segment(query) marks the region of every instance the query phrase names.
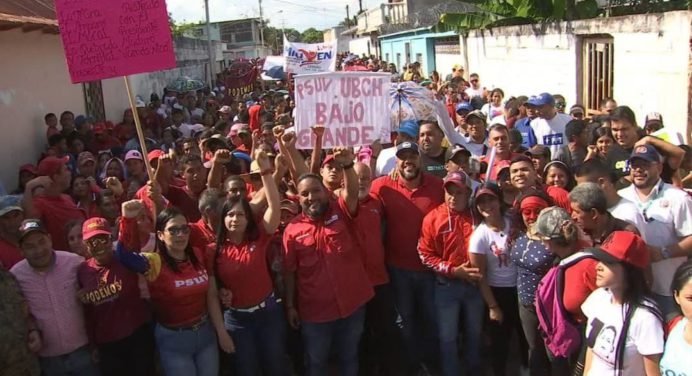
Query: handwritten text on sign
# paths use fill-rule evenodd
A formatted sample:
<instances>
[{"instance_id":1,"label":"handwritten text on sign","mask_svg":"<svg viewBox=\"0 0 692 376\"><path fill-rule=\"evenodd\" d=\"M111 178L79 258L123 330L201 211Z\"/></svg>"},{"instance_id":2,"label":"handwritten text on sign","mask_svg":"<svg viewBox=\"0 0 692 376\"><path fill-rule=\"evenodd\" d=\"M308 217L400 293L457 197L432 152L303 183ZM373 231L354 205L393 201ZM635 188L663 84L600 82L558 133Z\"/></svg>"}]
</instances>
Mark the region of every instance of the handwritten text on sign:
<instances>
[{"instance_id":1,"label":"handwritten text on sign","mask_svg":"<svg viewBox=\"0 0 692 376\"><path fill-rule=\"evenodd\" d=\"M312 125L322 124L325 128L323 148L369 145L376 140L386 140L389 136L388 90L390 83L390 75L386 73L350 73L338 72L295 76L296 115L295 124L297 136L297 147L301 149L311 149L314 144L314 137L311 130Z\"/></svg>"},{"instance_id":2,"label":"handwritten text on sign","mask_svg":"<svg viewBox=\"0 0 692 376\"><path fill-rule=\"evenodd\" d=\"M55 0L59 26L72 83L91 81L132 74L167 69L175 67L175 58L165 0L132 0L116 1L94 0Z\"/></svg>"}]
</instances>

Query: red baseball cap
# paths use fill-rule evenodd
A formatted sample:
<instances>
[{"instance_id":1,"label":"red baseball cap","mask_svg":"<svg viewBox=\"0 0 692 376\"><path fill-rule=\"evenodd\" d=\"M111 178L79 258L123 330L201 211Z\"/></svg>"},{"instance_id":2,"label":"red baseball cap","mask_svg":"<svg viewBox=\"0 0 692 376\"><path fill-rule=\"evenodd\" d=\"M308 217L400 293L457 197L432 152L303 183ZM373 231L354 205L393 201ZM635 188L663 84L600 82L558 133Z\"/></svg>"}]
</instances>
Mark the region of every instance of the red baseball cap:
<instances>
[{"instance_id":1,"label":"red baseball cap","mask_svg":"<svg viewBox=\"0 0 692 376\"><path fill-rule=\"evenodd\" d=\"M82 226L83 240L87 240L97 235L111 235L110 227L109 223L106 219L98 217L92 217L84 222Z\"/></svg>"},{"instance_id":2,"label":"red baseball cap","mask_svg":"<svg viewBox=\"0 0 692 376\"><path fill-rule=\"evenodd\" d=\"M150 151L147 156L148 161L151 162L165 155L166 155L166 153L159 149L155 149L155 150Z\"/></svg>"},{"instance_id":3,"label":"red baseball cap","mask_svg":"<svg viewBox=\"0 0 692 376\"><path fill-rule=\"evenodd\" d=\"M40 161L37 168L37 176L51 176L59 172L62 166L67 164L69 161L69 157L67 156L60 158L52 156L49 156Z\"/></svg>"},{"instance_id":4,"label":"red baseball cap","mask_svg":"<svg viewBox=\"0 0 692 376\"><path fill-rule=\"evenodd\" d=\"M106 124L101 122L94 124L92 128L92 133L95 134L102 134L106 132L107 128Z\"/></svg>"},{"instance_id":5,"label":"red baseball cap","mask_svg":"<svg viewBox=\"0 0 692 376\"><path fill-rule=\"evenodd\" d=\"M632 232L626 231L613 231L598 248L592 248L587 251L592 253L597 260L609 263L627 263L641 269L647 268L650 264L649 252L646 244L640 236Z\"/></svg>"},{"instance_id":6,"label":"red baseball cap","mask_svg":"<svg viewBox=\"0 0 692 376\"><path fill-rule=\"evenodd\" d=\"M321 167L323 167L327 165L327 164L332 162L335 161L335 158L333 154L330 154L326 156L321 165Z\"/></svg>"},{"instance_id":7,"label":"red baseball cap","mask_svg":"<svg viewBox=\"0 0 692 376\"><path fill-rule=\"evenodd\" d=\"M467 174L462 171L458 171L456 172L452 172L448 173L446 177L444 178L444 182L443 186L446 187L452 184L462 188L466 188L470 190L472 189L471 181Z\"/></svg>"}]
</instances>

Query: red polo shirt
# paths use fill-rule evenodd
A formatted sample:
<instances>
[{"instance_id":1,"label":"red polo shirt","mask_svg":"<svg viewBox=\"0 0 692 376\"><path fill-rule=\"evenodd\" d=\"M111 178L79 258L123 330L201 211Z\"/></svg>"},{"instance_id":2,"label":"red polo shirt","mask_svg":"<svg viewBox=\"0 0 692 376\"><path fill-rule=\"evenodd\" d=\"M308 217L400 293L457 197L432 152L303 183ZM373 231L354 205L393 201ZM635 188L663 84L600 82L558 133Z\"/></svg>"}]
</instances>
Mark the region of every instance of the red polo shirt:
<instances>
[{"instance_id":1,"label":"red polo shirt","mask_svg":"<svg viewBox=\"0 0 692 376\"><path fill-rule=\"evenodd\" d=\"M361 259L357 241L352 235L353 219L350 217L344 199L330 200L330 206L323 219L315 221L303 213L294 218L285 229L283 239L285 256L284 261L286 273L296 272L298 308L302 320L315 323L328 322L347 317L372 298L374 294Z\"/></svg>"},{"instance_id":2,"label":"red polo shirt","mask_svg":"<svg viewBox=\"0 0 692 376\"><path fill-rule=\"evenodd\" d=\"M597 260L590 258L585 258L565 270L565 286L570 286L563 291L563 301L565 310L569 312L575 321L582 323L587 321L581 309L581 306L589 295L597 288L596 283L596 270Z\"/></svg>"},{"instance_id":3,"label":"red polo shirt","mask_svg":"<svg viewBox=\"0 0 692 376\"><path fill-rule=\"evenodd\" d=\"M413 271L423 271L427 270L419 258L417 248L422 223L425 215L439 205L444 202L443 179L421 171L422 177L421 185L416 189L410 190L403 185L401 176L398 181L394 181L388 176L383 176L373 181L371 193L382 202L386 220L386 226L385 247L387 264L401 269Z\"/></svg>"},{"instance_id":4,"label":"red polo shirt","mask_svg":"<svg viewBox=\"0 0 692 376\"><path fill-rule=\"evenodd\" d=\"M189 241L192 246L202 249L206 249L209 245L216 242L216 235L213 229L212 229L205 223L203 219L201 219L198 221L193 223L189 223L190 230L190 234Z\"/></svg>"},{"instance_id":5,"label":"red polo shirt","mask_svg":"<svg viewBox=\"0 0 692 376\"><path fill-rule=\"evenodd\" d=\"M4 239L0 237L0 267L10 270L15 264L24 259L18 247L8 242Z\"/></svg>"},{"instance_id":6,"label":"red polo shirt","mask_svg":"<svg viewBox=\"0 0 692 376\"><path fill-rule=\"evenodd\" d=\"M382 203L370 195L360 202L358 215L354 220L356 231L360 245L361 256L369 279L372 285L375 286L389 282L389 277L385 265L385 256L382 229L382 222L384 214Z\"/></svg>"},{"instance_id":7,"label":"red polo shirt","mask_svg":"<svg viewBox=\"0 0 692 376\"><path fill-rule=\"evenodd\" d=\"M226 289L230 290L232 294L232 308L247 308L255 306L262 302L271 294L273 287L268 265L267 252L272 236L261 231L259 238L253 241L245 241L240 244L233 244L228 241L221 247L219 254L215 254L216 248L215 244L209 247L207 253L207 268L212 276L218 272L218 278Z\"/></svg>"},{"instance_id":8,"label":"red polo shirt","mask_svg":"<svg viewBox=\"0 0 692 376\"><path fill-rule=\"evenodd\" d=\"M69 250L70 248L67 240L67 236L65 226L69 221L76 219L82 220L86 219L85 212L77 206L71 198L64 193L59 196L35 196L33 199L34 207L38 217L43 223L51 237L54 249L59 250Z\"/></svg>"},{"instance_id":9,"label":"red polo shirt","mask_svg":"<svg viewBox=\"0 0 692 376\"><path fill-rule=\"evenodd\" d=\"M465 263L469 260L468 251L469 240L473 231L473 218L469 209L460 213L449 210L447 204L443 203L426 215L423 221L418 249L419 254L424 264L435 271L448 277L452 276L454 268Z\"/></svg>"},{"instance_id":10,"label":"red polo shirt","mask_svg":"<svg viewBox=\"0 0 692 376\"><path fill-rule=\"evenodd\" d=\"M195 222L200 220L201 216L198 205L198 198L194 197L192 193L185 187L178 187L174 185L169 185L168 191L165 197L170 201L170 205L174 206L181 210L189 222Z\"/></svg>"}]
</instances>

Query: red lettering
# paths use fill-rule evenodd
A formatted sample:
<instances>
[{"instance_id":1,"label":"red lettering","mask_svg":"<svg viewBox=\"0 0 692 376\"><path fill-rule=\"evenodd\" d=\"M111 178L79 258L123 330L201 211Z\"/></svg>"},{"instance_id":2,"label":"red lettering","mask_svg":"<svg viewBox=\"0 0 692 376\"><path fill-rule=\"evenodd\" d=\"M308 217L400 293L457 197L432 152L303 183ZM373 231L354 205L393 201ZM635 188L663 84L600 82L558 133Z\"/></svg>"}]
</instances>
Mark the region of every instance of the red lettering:
<instances>
[{"instance_id":1,"label":"red lettering","mask_svg":"<svg viewBox=\"0 0 692 376\"><path fill-rule=\"evenodd\" d=\"M329 120L329 124L333 123L337 119L339 124L343 122L342 115L341 111L338 105L339 104L333 104L331 110ZM318 123L320 123L319 120Z\"/></svg>"},{"instance_id":2,"label":"red lettering","mask_svg":"<svg viewBox=\"0 0 692 376\"><path fill-rule=\"evenodd\" d=\"M356 78L354 78L349 81L351 81L353 96L353 98L358 98L361 96L360 83L360 79Z\"/></svg>"},{"instance_id":3,"label":"red lettering","mask_svg":"<svg viewBox=\"0 0 692 376\"><path fill-rule=\"evenodd\" d=\"M345 128L340 128L336 129L335 133L336 133L335 137L335 141L336 145L340 145L345 146L343 145L348 145L348 127L343 127Z\"/></svg>"},{"instance_id":4,"label":"red lettering","mask_svg":"<svg viewBox=\"0 0 692 376\"><path fill-rule=\"evenodd\" d=\"M313 144L312 139L313 134L310 129L302 129L296 134L297 140L296 139L298 148L302 149L306 149L310 148L312 144Z\"/></svg>"},{"instance_id":5,"label":"red lettering","mask_svg":"<svg viewBox=\"0 0 692 376\"><path fill-rule=\"evenodd\" d=\"M361 137L361 144L364 145L370 145L375 141L372 137L372 132L374 132L374 127L372 126L362 126L361 129L362 136Z\"/></svg>"},{"instance_id":6,"label":"red lettering","mask_svg":"<svg viewBox=\"0 0 692 376\"><path fill-rule=\"evenodd\" d=\"M296 83L296 91L302 100L304 98L303 93L303 85L298 83Z\"/></svg>"}]
</instances>

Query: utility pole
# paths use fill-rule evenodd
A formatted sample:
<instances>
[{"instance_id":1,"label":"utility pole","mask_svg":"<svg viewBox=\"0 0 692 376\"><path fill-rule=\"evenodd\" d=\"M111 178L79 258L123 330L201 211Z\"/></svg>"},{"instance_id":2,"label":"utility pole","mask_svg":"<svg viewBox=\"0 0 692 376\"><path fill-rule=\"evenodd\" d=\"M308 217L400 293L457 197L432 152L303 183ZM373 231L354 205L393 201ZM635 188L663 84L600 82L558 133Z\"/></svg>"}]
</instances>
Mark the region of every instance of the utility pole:
<instances>
[{"instance_id":1,"label":"utility pole","mask_svg":"<svg viewBox=\"0 0 692 376\"><path fill-rule=\"evenodd\" d=\"M363 12L362 1L363 0L359 0L359 14Z\"/></svg>"},{"instance_id":2,"label":"utility pole","mask_svg":"<svg viewBox=\"0 0 692 376\"><path fill-rule=\"evenodd\" d=\"M350 19L349 10L349 6L347 3L346 8L346 25L347 29L350 28Z\"/></svg>"},{"instance_id":3,"label":"utility pole","mask_svg":"<svg viewBox=\"0 0 692 376\"><path fill-rule=\"evenodd\" d=\"M264 34L263 27L264 29L263 17L262 0L259 0L259 7L260 27L260 39L262 47L264 47Z\"/></svg>"},{"instance_id":4,"label":"utility pole","mask_svg":"<svg viewBox=\"0 0 692 376\"><path fill-rule=\"evenodd\" d=\"M206 25L207 42L208 62L209 67L208 70L208 82L210 91L214 86L214 58L212 54L211 30L210 22L209 9L209 0L204 0L205 5Z\"/></svg>"}]
</instances>

